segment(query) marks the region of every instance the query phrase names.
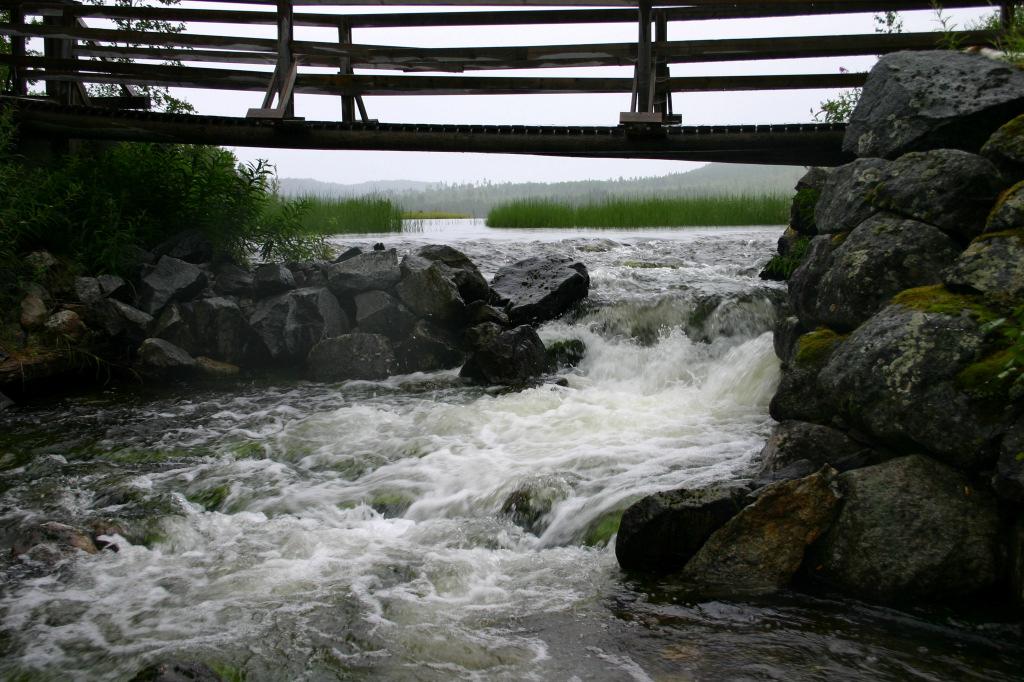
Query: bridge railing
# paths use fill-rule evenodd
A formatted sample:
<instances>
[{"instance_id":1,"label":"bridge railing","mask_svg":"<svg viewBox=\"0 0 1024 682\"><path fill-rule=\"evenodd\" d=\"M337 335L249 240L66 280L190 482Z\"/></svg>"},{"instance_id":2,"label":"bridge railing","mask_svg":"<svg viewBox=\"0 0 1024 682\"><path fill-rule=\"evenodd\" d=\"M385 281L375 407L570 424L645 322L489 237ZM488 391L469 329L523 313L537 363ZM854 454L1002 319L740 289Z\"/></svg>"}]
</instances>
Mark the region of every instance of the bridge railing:
<instances>
[{"instance_id":1,"label":"bridge railing","mask_svg":"<svg viewBox=\"0 0 1024 682\"><path fill-rule=\"evenodd\" d=\"M340 96L343 121L367 118L364 96L580 93L630 93L630 111L621 115L624 123L673 123L672 94L688 92L856 87L864 82L864 73L828 73L671 76L671 65L719 62L872 55L907 49L930 49L953 43L962 47L992 44L992 32L973 31L681 40L668 40L668 23L731 19L931 9L931 1L834 0L821 2L781 0L691 0L682 6L661 6L659 2L611 0L335 0L220 0L216 7L94 5L62 0L0 0L9 20L0 24L0 34L11 38L10 54L0 54L9 71L9 93L27 95L29 82L45 82L47 96L59 102L140 108L146 102L132 87L155 86L265 92L262 106L248 110L249 117L292 118L297 93ZM452 47L410 47L355 43L352 32L366 28L408 29L413 27L558 25L624 23L637 25L637 41L593 44ZM343 12L346 5L557 5L558 9L410 12L361 14ZM486 72L597 66L631 66L633 77L594 77L480 75ZM186 31L172 32L111 28L113 21L184 22ZM296 27L335 28L337 41L297 40ZM84 84L121 85L121 97L90 98ZM943 8L990 7L984 0L943 0ZM276 26L276 37L243 37L256 26ZM203 26L230 26L239 36L203 32ZM1011 21L1014 3L1003 3L1003 21ZM266 10L231 8L240 3L269 6ZM335 73L310 72L312 67L337 69ZM41 55L26 48L43 42ZM398 71L404 75L371 73L379 70Z\"/></svg>"}]
</instances>

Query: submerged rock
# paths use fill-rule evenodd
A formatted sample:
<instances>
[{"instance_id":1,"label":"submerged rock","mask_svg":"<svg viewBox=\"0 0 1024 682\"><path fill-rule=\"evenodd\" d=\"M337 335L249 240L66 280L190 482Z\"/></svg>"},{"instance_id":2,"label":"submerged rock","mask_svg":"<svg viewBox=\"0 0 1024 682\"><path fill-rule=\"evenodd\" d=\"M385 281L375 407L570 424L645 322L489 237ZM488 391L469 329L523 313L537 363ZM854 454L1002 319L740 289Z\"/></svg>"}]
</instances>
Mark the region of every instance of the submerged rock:
<instances>
[{"instance_id":1,"label":"submerged rock","mask_svg":"<svg viewBox=\"0 0 1024 682\"><path fill-rule=\"evenodd\" d=\"M546 372L547 363L544 345L534 329L525 324L506 331L491 322L471 329L468 356L459 375L484 383L519 387L527 385Z\"/></svg>"},{"instance_id":2,"label":"submerged rock","mask_svg":"<svg viewBox=\"0 0 1024 682\"><path fill-rule=\"evenodd\" d=\"M584 342L578 339L570 339L554 342L546 347L546 353L549 367L553 370L566 367L576 367L584 358L586 354L587 348Z\"/></svg>"},{"instance_id":3,"label":"submerged rock","mask_svg":"<svg viewBox=\"0 0 1024 682\"><path fill-rule=\"evenodd\" d=\"M846 130L843 149L858 156L894 158L907 152L940 148L960 149L977 152L993 132L1024 108L1024 73L1008 63L973 54L940 50L916 52L898 52L882 56L870 73Z\"/></svg>"},{"instance_id":4,"label":"submerged rock","mask_svg":"<svg viewBox=\"0 0 1024 682\"><path fill-rule=\"evenodd\" d=\"M554 256L536 256L500 268L490 284L502 304L507 307L512 324L539 323L557 318L587 296L590 284L589 273L584 265L569 258Z\"/></svg>"},{"instance_id":5,"label":"submerged rock","mask_svg":"<svg viewBox=\"0 0 1024 682\"><path fill-rule=\"evenodd\" d=\"M743 594L772 592L788 585L803 563L806 549L828 529L838 511L840 496L834 484L836 473L834 469L826 468L805 478L772 484L758 492L755 500L714 532L683 570L683 578L700 586Z\"/></svg>"},{"instance_id":6,"label":"submerged rock","mask_svg":"<svg viewBox=\"0 0 1024 682\"><path fill-rule=\"evenodd\" d=\"M145 668L135 675L129 682L223 682L223 678L206 665L195 661L172 661L153 664Z\"/></svg>"},{"instance_id":7,"label":"submerged rock","mask_svg":"<svg viewBox=\"0 0 1024 682\"><path fill-rule=\"evenodd\" d=\"M70 553L79 551L95 555L99 550L87 531L54 521L50 521L22 528L11 544L11 557L26 556L32 559L53 562Z\"/></svg>"},{"instance_id":8,"label":"submerged rock","mask_svg":"<svg viewBox=\"0 0 1024 682\"><path fill-rule=\"evenodd\" d=\"M684 489L662 492L647 496L628 507L622 516L615 547L616 558L622 568L663 572L668 572L680 569L694 556L712 534L742 509L749 501L749 487L735 484L722 484L693 489Z\"/></svg>"},{"instance_id":9,"label":"submerged rock","mask_svg":"<svg viewBox=\"0 0 1024 682\"><path fill-rule=\"evenodd\" d=\"M888 601L943 600L972 594L995 584L999 518L992 497L952 469L927 458L913 455L842 474L839 478L845 501L834 525L813 550L809 567L815 576L855 596Z\"/></svg>"},{"instance_id":10,"label":"submerged rock","mask_svg":"<svg viewBox=\"0 0 1024 682\"><path fill-rule=\"evenodd\" d=\"M548 518L556 503L569 497L573 490L570 477L562 475L547 475L537 477L527 481L520 485L505 498L500 510L501 514L508 517L514 524L536 535L541 535L548 524Z\"/></svg>"},{"instance_id":11,"label":"submerged rock","mask_svg":"<svg viewBox=\"0 0 1024 682\"><path fill-rule=\"evenodd\" d=\"M318 343L310 350L307 360L307 366L311 377L317 381L339 381L355 379L378 380L386 378L397 371L397 362L392 345L387 337L377 334L353 333L326 339Z\"/></svg>"}]
</instances>

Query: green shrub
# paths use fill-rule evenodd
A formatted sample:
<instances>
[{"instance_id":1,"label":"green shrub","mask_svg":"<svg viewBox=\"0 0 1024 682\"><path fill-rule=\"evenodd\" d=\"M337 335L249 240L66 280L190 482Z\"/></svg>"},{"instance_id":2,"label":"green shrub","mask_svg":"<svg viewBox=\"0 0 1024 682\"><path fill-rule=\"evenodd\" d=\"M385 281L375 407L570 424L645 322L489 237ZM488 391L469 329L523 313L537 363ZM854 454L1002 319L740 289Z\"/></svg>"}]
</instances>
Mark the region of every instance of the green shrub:
<instances>
[{"instance_id":1,"label":"green shrub","mask_svg":"<svg viewBox=\"0 0 1024 682\"><path fill-rule=\"evenodd\" d=\"M803 261L809 248L811 237L801 236L794 241L790 249L785 255L777 254L771 258L762 271L761 275L763 279L787 280Z\"/></svg>"}]
</instances>

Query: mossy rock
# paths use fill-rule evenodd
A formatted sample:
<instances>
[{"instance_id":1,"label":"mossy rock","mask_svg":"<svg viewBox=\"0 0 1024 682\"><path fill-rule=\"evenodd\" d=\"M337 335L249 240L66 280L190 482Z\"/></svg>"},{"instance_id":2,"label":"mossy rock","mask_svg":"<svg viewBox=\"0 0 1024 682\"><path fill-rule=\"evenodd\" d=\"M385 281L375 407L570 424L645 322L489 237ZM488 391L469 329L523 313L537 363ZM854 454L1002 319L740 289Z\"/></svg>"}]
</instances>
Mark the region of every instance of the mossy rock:
<instances>
[{"instance_id":1,"label":"mossy rock","mask_svg":"<svg viewBox=\"0 0 1024 682\"><path fill-rule=\"evenodd\" d=\"M618 532L624 510L620 509L603 514L591 522L586 529L583 539L584 545L593 547L602 546L606 546L614 535Z\"/></svg>"},{"instance_id":2,"label":"mossy rock","mask_svg":"<svg viewBox=\"0 0 1024 682\"><path fill-rule=\"evenodd\" d=\"M652 262L647 262L632 260L623 261L623 267L639 269L677 269L679 266Z\"/></svg>"},{"instance_id":3,"label":"mossy rock","mask_svg":"<svg viewBox=\"0 0 1024 682\"><path fill-rule=\"evenodd\" d=\"M831 329L824 327L819 327L818 329L800 336L797 341L796 350L794 358L796 365L811 365L824 363L828 358L834 348L848 336L840 334Z\"/></svg>"},{"instance_id":4,"label":"mossy rock","mask_svg":"<svg viewBox=\"0 0 1024 682\"><path fill-rule=\"evenodd\" d=\"M1006 123L993 134L981 149L981 154L1002 167L1015 167L1019 170L1024 170L1024 115L1020 115Z\"/></svg>"},{"instance_id":5,"label":"mossy rock","mask_svg":"<svg viewBox=\"0 0 1024 682\"><path fill-rule=\"evenodd\" d=\"M405 492L399 491L382 491L375 494L369 504L373 509L386 518L394 518L402 516L405 513L415 500Z\"/></svg>"},{"instance_id":6,"label":"mossy rock","mask_svg":"<svg viewBox=\"0 0 1024 682\"><path fill-rule=\"evenodd\" d=\"M575 367L584 359L587 349L586 345L582 340L576 339L559 340L546 346L546 353L548 364L551 368L556 369L564 367Z\"/></svg>"},{"instance_id":7,"label":"mossy rock","mask_svg":"<svg viewBox=\"0 0 1024 682\"><path fill-rule=\"evenodd\" d=\"M956 386L973 397L1001 401L1012 399L1011 396L1019 392L1019 388L1015 389L1015 385L1022 384L1022 376L1021 367L1016 365L1013 349L1003 349L987 356L963 369L956 377Z\"/></svg>"},{"instance_id":8,"label":"mossy rock","mask_svg":"<svg viewBox=\"0 0 1024 682\"><path fill-rule=\"evenodd\" d=\"M802 263L810 246L810 237L800 236L791 241L787 247L785 253L782 253L780 243L780 253L771 258L759 275L761 279L780 281L786 281Z\"/></svg>"},{"instance_id":9,"label":"mossy rock","mask_svg":"<svg viewBox=\"0 0 1024 682\"><path fill-rule=\"evenodd\" d=\"M790 223L792 228L801 234L810 235L817 234L814 212L821 193L819 188L803 187L796 191L792 204L790 214Z\"/></svg>"},{"instance_id":10,"label":"mossy rock","mask_svg":"<svg viewBox=\"0 0 1024 682\"><path fill-rule=\"evenodd\" d=\"M1000 317L999 313L986 305L980 297L967 294L960 294L952 292L942 285L929 285L905 290L893 297L892 303L923 312L956 316L965 313L969 314L978 324L985 324L994 321Z\"/></svg>"}]
</instances>

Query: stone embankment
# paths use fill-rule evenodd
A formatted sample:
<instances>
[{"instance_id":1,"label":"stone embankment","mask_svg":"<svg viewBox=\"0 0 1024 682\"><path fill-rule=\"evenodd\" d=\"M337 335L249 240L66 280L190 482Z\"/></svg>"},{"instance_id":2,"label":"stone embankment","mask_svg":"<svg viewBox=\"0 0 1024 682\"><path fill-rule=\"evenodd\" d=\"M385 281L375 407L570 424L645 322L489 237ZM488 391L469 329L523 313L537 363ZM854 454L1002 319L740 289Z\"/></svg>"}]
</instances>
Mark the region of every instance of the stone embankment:
<instances>
[{"instance_id":1,"label":"stone embankment","mask_svg":"<svg viewBox=\"0 0 1024 682\"><path fill-rule=\"evenodd\" d=\"M756 462L750 484L663 492L636 502L623 516L615 551L623 568L662 572L698 589L743 594L818 583L855 596L885 602L933 602L981 595L1024 603L1024 70L979 55L925 51L884 56L871 73L847 131L844 148L859 158L836 169L811 169L799 183L790 227L779 242L780 258L800 258L788 281L789 299L779 317L774 342L784 373L769 411L778 423Z\"/></svg>"},{"instance_id":2,"label":"stone embankment","mask_svg":"<svg viewBox=\"0 0 1024 682\"><path fill-rule=\"evenodd\" d=\"M583 264L561 257L531 258L499 270L491 286L468 257L450 246L428 245L400 256L396 249L348 250L333 262L266 263L250 270L233 264L205 262L211 250L196 247L196 235L184 235L160 248L160 255L142 254L137 278L61 276L59 262L45 253L34 254L42 280L54 283L48 287L33 285L21 302L20 321L27 351L19 357L0 358L0 390L15 394L34 382L68 376L84 356L101 367L127 370L148 381L287 370L317 381L378 380L391 375L459 368L466 380L517 387L527 385L553 369L557 353L548 353L533 326L564 314L588 294L589 277Z\"/></svg>"}]
</instances>

